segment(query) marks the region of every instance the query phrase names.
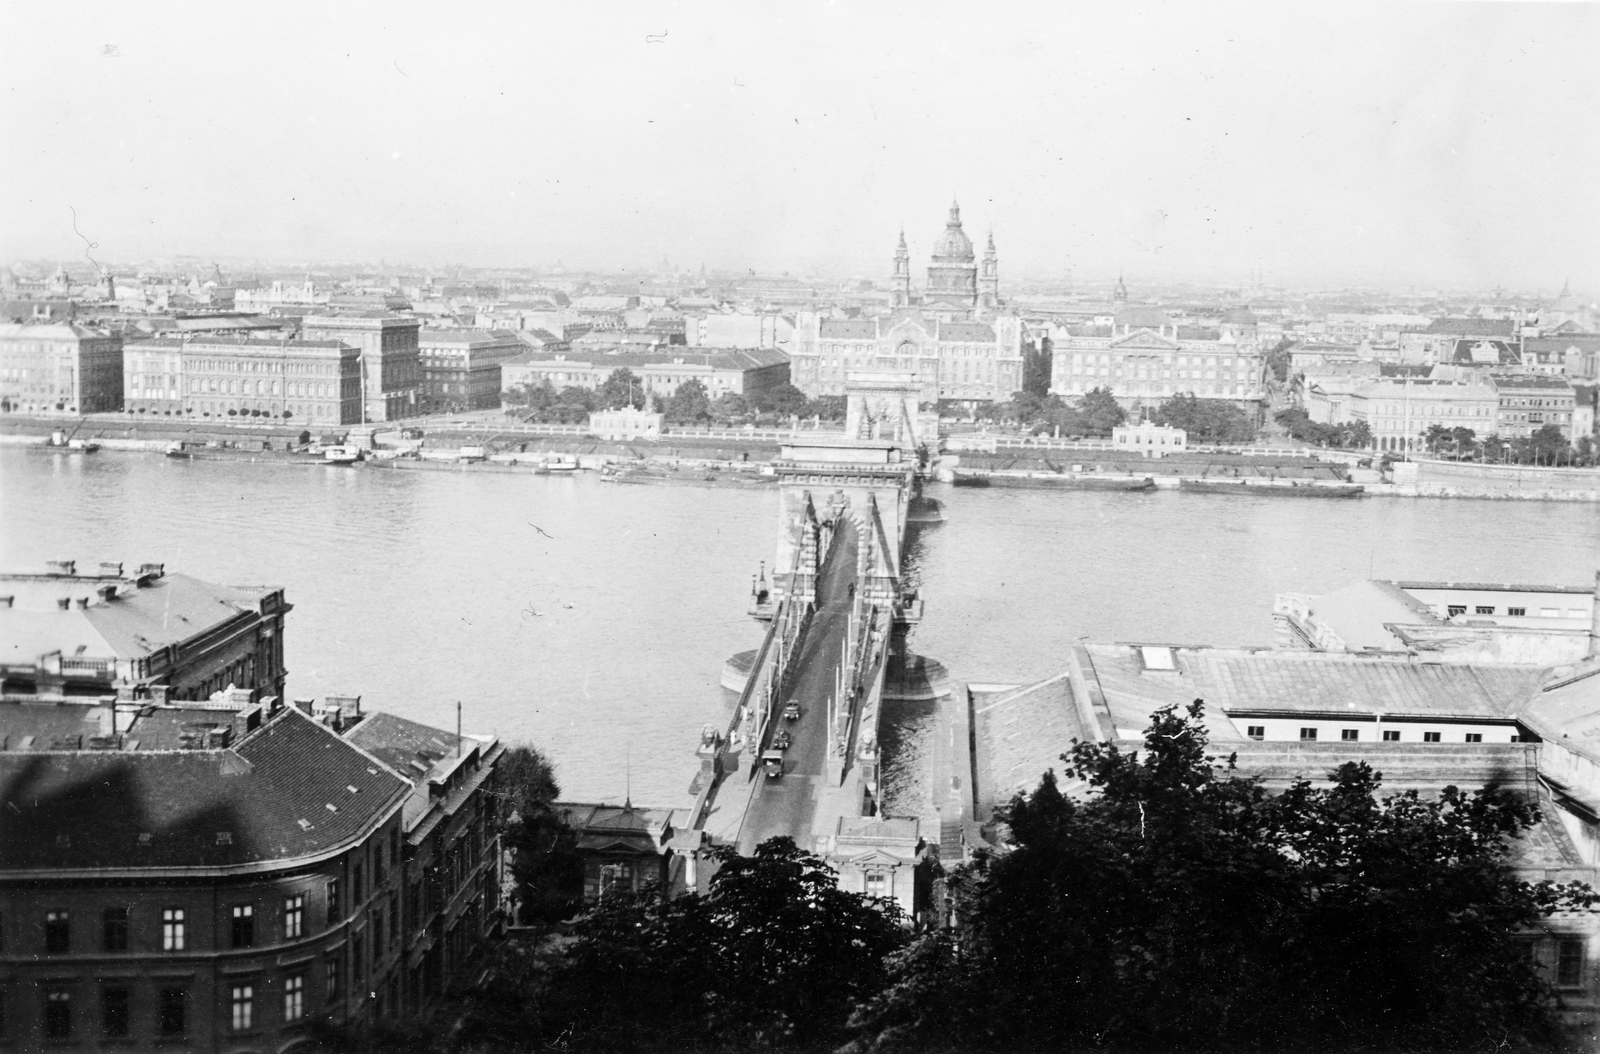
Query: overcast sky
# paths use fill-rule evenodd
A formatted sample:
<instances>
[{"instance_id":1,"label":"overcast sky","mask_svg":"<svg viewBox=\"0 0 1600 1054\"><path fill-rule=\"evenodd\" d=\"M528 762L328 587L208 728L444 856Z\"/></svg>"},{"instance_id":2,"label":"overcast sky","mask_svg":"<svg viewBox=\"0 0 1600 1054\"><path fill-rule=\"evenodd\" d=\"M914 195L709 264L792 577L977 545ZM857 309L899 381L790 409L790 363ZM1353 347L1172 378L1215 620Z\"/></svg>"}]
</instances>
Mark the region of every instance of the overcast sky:
<instances>
[{"instance_id":1,"label":"overcast sky","mask_svg":"<svg viewBox=\"0 0 1600 1054\"><path fill-rule=\"evenodd\" d=\"M885 274L902 224L919 271L954 194L975 242L993 229L1004 275L1024 274L1241 281L1255 268L1282 282L1555 287L1600 291L1600 6L1589 4L988 5L984 4L527 4L284 3L191 7L127 4L9 4L0 10L0 257L79 258L91 239L95 258L124 262L171 254L278 259L638 267L656 264Z\"/></svg>"}]
</instances>

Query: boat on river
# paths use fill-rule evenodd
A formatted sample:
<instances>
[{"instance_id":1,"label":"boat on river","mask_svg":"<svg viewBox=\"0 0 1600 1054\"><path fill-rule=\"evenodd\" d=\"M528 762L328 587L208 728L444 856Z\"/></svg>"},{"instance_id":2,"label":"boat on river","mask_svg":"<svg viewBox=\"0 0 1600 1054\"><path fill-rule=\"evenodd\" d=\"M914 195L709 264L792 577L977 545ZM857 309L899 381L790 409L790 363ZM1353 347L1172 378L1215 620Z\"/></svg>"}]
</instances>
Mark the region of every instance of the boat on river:
<instances>
[{"instance_id":1,"label":"boat on river","mask_svg":"<svg viewBox=\"0 0 1600 1054\"><path fill-rule=\"evenodd\" d=\"M1232 480L1180 479L1179 490L1200 493L1225 494L1245 494L1256 496L1307 498L1357 498L1365 491L1362 485L1306 480Z\"/></svg>"},{"instance_id":2,"label":"boat on river","mask_svg":"<svg viewBox=\"0 0 1600 1054\"><path fill-rule=\"evenodd\" d=\"M324 463L332 465L353 466L362 460L362 452L360 448L352 445L336 445L323 448Z\"/></svg>"},{"instance_id":3,"label":"boat on river","mask_svg":"<svg viewBox=\"0 0 1600 1054\"><path fill-rule=\"evenodd\" d=\"M956 469L952 485L959 487L1114 491L1146 491L1155 489L1156 484L1151 477L1137 477L1079 474L1019 473L970 473Z\"/></svg>"}]
</instances>

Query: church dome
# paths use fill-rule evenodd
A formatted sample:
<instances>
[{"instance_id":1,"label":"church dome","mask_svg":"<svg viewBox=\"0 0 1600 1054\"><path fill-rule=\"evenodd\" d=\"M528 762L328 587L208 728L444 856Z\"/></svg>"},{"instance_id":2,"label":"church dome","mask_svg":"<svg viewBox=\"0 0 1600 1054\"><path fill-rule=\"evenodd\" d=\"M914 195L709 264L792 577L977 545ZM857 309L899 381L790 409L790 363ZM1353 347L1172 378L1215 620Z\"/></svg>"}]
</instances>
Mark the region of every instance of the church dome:
<instances>
[{"instance_id":1,"label":"church dome","mask_svg":"<svg viewBox=\"0 0 1600 1054\"><path fill-rule=\"evenodd\" d=\"M972 243L963 231L959 210L959 205L953 202L951 207L946 229L935 242L932 255L935 259L969 261L976 260Z\"/></svg>"}]
</instances>

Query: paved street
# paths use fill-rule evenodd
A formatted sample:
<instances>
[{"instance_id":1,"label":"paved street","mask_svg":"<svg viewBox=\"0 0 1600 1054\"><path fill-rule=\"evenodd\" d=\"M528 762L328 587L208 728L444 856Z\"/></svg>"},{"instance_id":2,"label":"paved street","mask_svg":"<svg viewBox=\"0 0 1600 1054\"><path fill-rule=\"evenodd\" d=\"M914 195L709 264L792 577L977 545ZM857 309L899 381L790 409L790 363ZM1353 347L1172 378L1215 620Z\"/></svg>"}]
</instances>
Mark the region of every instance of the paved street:
<instances>
[{"instance_id":1,"label":"paved street","mask_svg":"<svg viewBox=\"0 0 1600 1054\"><path fill-rule=\"evenodd\" d=\"M857 556L857 540L854 529L841 531L819 584L817 610L797 661L800 676L783 701L793 697L801 706L801 719L795 723L776 721L774 730L787 727L795 741L786 753L784 774L779 780L760 776L739 841L739 851L747 854L767 838L788 833L802 849L810 847L818 806L827 794L824 775L826 755L826 715L847 628L851 584L854 578Z\"/></svg>"}]
</instances>

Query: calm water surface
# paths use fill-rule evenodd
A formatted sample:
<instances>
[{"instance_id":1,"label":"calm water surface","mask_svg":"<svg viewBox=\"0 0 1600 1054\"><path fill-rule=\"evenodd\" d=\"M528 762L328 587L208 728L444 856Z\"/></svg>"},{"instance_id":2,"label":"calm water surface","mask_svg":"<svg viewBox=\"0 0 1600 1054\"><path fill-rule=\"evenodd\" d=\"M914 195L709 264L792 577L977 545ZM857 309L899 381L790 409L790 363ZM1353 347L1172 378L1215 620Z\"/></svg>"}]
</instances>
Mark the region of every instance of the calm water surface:
<instances>
[{"instance_id":1,"label":"calm water surface","mask_svg":"<svg viewBox=\"0 0 1600 1054\"><path fill-rule=\"evenodd\" d=\"M591 474L568 479L467 471L393 471L261 463L189 461L107 451L88 457L0 447L0 565L19 569L51 559L154 561L210 581L281 584L294 606L286 641L290 695L359 692L367 705L448 728L461 700L467 728L538 743L557 759L565 794L576 799L620 798L629 784L636 801L667 805L684 801L701 724L726 719L727 704L717 683L724 658L760 643L759 627L743 615L752 571L773 552L777 496L770 492L602 484ZM1600 548L1600 509L1590 505L1386 500L1296 501L1179 494L1053 493L930 487L947 519L919 531L911 556L928 604L911 644L968 681L1025 681L1054 673L1063 649L1079 638L1268 644L1273 593L1326 591L1365 576L1582 583L1591 581Z\"/></svg>"}]
</instances>

